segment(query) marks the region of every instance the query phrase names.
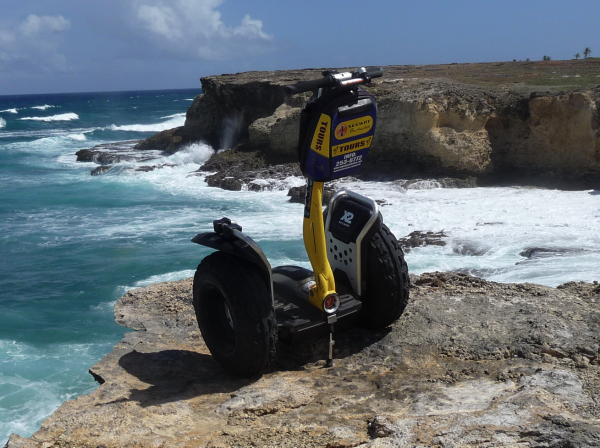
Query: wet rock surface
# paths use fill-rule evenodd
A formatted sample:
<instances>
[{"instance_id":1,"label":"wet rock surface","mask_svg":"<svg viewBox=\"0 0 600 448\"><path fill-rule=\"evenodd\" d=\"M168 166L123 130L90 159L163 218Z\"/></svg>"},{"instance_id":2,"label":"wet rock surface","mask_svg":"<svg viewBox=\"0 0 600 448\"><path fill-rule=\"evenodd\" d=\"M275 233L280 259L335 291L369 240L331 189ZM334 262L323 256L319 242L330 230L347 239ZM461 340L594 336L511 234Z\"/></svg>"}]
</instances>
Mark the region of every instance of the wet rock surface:
<instances>
[{"instance_id":1,"label":"wet rock surface","mask_svg":"<svg viewBox=\"0 0 600 448\"><path fill-rule=\"evenodd\" d=\"M100 165L90 171L90 175L101 175L112 171L131 170L145 172L167 166L174 166L169 164L164 164L141 166L135 166L135 164L158 159L164 156L165 152L161 150L140 150L136 148L140 141L126 141L103 144L98 145L90 149L82 149L76 152L76 161L81 162L92 162Z\"/></svg>"},{"instance_id":2,"label":"wet rock surface","mask_svg":"<svg viewBox=\"0 0 600 448\"><path fill-rule=\"evenodd\" d=\"M279 158L275 160L266 157L262 151L250 151L244 148L235 148L230 150L217 152L204 164L198 170L196 174L205 174L205 182L210 186L235 191L245 189L253 191L258 191L290 188L288 183L294 183L298 181L302 174L297 163L292 160Z\"/></svg>"},{"instance_id":3,"label":"wet rock surface","mask_svg":"<svg viewBox=\"0 0 600 448\"><path fill-rule=\"evenodd\" d=\"M429 231L424 232L422 231L414 231L405 237L397 239L404 251L409 252L412 248L421 247L429 245L444 246L448 243L443 239L449 236L442 231L437 232Z\"/></svg>"},{"instance_id":4,"label":"wet rock surface","mask_svg":"<svg viewBox=\"0 0 600 448\"><path fill-rule=\"evenodd\" d=\"M306 184L301 186L293 187L289 189L288 194L290 198L290 202L296 203L300 203L304 204L306 197ZM337 190L332 186L325 184L324 187L322 199L322 203L324 206L328 205L331 199Z\"/></svg>"},{"instance_id":5,"label":"wet rock surface","mask_svg":"<svg viewBox=\"0 0 600 448\"><path fill-rule=\"evenodd\" d=\"M534 247L528 248L518 254L528 259L534 259L554 257L561 256L567 256L573 254L577 254L583 252L583 249L569 248L548 248Z\"/></svg>"},{"instance_id":6,"label":"wet rock surface","mask_svg":"<svg viewBox=\"0 0 600 448\"><path fill-rule=\"evenodd\" d=\"M458 273L430 273L411 277L411 300L404 315L390 328L376 332L358 328L336 334L335 367L324 369L327 345L324 339L290 347L279 344L276 359L261 378L240 380L222 371L209 354L199 332L192 307L191 279L154 285L128 292L115 305L116 322L134 329L89 371L103 384L94 392L63 404L29 440L13 434L7 447L248 447L396 447L437 446L526 447L596 447L600 445L600 285L573 281L556 288L527 284L499 284Z\"/></svg>"}]
</instances>

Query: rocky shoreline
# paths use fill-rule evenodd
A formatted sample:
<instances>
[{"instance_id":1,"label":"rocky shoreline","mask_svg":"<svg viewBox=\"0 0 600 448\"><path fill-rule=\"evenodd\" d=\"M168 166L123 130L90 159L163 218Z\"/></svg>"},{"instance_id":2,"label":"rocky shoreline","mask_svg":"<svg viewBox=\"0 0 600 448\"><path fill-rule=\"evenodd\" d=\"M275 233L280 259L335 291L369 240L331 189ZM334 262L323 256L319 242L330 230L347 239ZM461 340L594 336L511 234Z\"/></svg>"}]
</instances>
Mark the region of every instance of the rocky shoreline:
<instances>
[{"instance_id":1,"label":"rocky shoreline","mask_svg":"<svg viewBox=\"0 0 600 448\"><path fill-rule=\"evenodd\" d=\"M384 66L385 77L375 80L368 89L376 96L379 111L376 136L360 174L364 180L427 179L451 178L475 180L478 185L532 185L565 189L600 189L600 84L592 84L600 74L600 60L582 62L566 61L442 65L436 66ZM276 170L280 176L295 170L285 164L295 164L300 109L310 99L308 94L289 96L283 92L283 85L319 77L321 70L308 69L271 72L250 72L201 78L203 92L188 109L184 126L164 131L136 144L133 148L141 158L148 150L170 155L193 143L202 142L216 149L228 149L231 154L216 153L214 162L223 164L218 171L206 179L209 184L228 189L238 189L264 177L264 170ZM587 81L572 85L564 82L575 75ZM102 166L110 164L97 155L95 159ZM232 177L241 181L225 181Z\"/></svg>"},{"instance_id":2,"label":"rocky shoreline","mask_svg":"<svg viewBox=\"0 0 600 448\"><path fill-rule=\"evenodd\" d=\"M325 369L326 340L290 346L279 344L276 359L262 377L244 381L228 375L213 361L199 333L191 302L191 279L157 284L127 292L115 305L115 317L118 324L133 329L90 372L101 386L92 393L64 403L30 439L12 435L5 448L130 447L364 447L596 447L600 445L600 287L599 283L572 282L554 288L530 284L498 284L462 273L438 272L411 276L411 300L403 317L386 331L372 332L358 327L336 335L335 368ZM504 76L507 64L456 64L443 66L385 67L386 76L370 87L379 104L378 132L360 179L394 181L402 188L417 188L424 184L447 188L515 184L570 189L600 189L600 86L561 90L552 85L530 86L525 81L537 70L572 70L574 66L517 63L509 67L512 78ZM318 77L321 70L297 70L281 72L255 72L202 78L203 92L188 110L185 125L137 142L121 142L78 151L78 161L98 163L91 174L113 173L125 169L148 171L165 165L135 165L159 159L200 141L210 145L216 152L196 173L212 186L230 190L287 188L286 180L300 178L296 157L298 112L309 96L286 97L282 85ZM445 232L414 232L399 240L405 251L425 245L446 245ZM550 248L530 247L519 254L527 259L548 256ZM292 201L303 202L303 186L294 186L289 193ZM470 246L460 246L460 254L477 255Z\"/></svg>"},{"instance_id":3,"label":"rocky shoreline","mask_svg":"<svg viewBox=\"0 0 600 448\"><path fill-rule=\"evenodd\" d=\"M334 368L325 369L326 340L289 347L280 343L275 361L261 378L244 381L227 375L212 359L198 331L191 301L191 279L157 284L127 292L115 305L115 317L118 324L132 328L107 356L89 370L101 385L95 392L64 403L28 440L13 434L5 447L235 447L405 447L414 446L547 447L596 447L600 445L600 285L574 281L554 288L530 284L499 284L463 274L438 272L411 277L411 300L405 313L395 325L379 333L357 328L337 334Z\"/></svg>"}]
</instances>

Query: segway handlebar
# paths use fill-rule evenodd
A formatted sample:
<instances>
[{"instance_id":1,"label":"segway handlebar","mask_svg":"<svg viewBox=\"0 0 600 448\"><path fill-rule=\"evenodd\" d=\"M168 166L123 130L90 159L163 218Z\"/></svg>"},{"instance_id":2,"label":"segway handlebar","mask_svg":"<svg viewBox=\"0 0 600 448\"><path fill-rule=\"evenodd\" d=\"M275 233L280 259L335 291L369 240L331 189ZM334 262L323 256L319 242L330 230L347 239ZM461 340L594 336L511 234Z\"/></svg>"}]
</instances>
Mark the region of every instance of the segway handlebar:
<instances>
[{"instance_id":1,"label":"segway handlebar","mask_svg":"<svg viewBox=\"0 0 600 448\"><path fill-rule=\"evenodd\" d=\"M324 77L320 79L307 81L303 81L290 85L284 86L284 91L289 94L296 94L316 90L321 88L342 87L350 87L354 85L362 84L370 82L372 78L383 77L383 69L380 67L370 67L366 68L362 67L355 72L348 72L331 74L328 72L323 72Z\"/></svg>"}]
</instances>

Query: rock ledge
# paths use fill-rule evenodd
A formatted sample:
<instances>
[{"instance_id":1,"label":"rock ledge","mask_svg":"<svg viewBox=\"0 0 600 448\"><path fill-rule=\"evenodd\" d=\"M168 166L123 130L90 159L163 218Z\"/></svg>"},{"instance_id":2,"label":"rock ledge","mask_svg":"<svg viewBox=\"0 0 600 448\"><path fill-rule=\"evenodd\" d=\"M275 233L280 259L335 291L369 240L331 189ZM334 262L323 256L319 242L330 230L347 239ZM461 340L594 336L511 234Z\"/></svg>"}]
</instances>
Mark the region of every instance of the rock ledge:
<instances>
[{"instance_id":1,"label":"rock ledge","mask_svg":"<svg viewBox=\"0 0 600 448\"><path fill-rule=\"evenodd\" d=\"M229 376L212 360L198 331L191 302L191 279L154 285L128 292L114 307L117 323L133 328L113 350L89 371L103 384L93 393L64 403L29 440L13 434L6 447L249 447L386 447L445 446L518 447L600 446L600 310L600 284L575 282L553 288L529 284L500 284L457 273L432 273L412 277L411 301L400 321L386 331L372 332L359 328L337 335L335 367L325 370L326 340L290 347L279 345L275 362L260 379L242 380Z\"/></svg>"}]
</instances>

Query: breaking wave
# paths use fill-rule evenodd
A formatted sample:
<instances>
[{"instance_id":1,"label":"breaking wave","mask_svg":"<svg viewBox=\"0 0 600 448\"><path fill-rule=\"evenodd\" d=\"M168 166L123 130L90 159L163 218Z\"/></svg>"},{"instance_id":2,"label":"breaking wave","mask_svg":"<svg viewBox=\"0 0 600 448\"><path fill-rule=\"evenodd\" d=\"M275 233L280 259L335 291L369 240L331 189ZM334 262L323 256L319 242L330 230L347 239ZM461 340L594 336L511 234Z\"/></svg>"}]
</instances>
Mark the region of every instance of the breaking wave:
<instances>
[{"instance_id":1,"label":"breaking wave","mask_svg":"<svg viewBox=\"0 0 600 448\"><path fill-rule=\"evenodd\" d=\"M175 114L162 117L160 118L163 119L168 119L181 117L185 117L186 115L186 113L179 113Z\"/></svg>"},{"instance_id":2,"label":"breaking wave","mask_svg":"<svg viewBox=\"0 0 600 448\"><path fill-rule=\"evenodd\" d=\"M2 128L6 126L6 121L4 119L0 118L0 128Z\"/></svg>"},{"instance_id":3,"label":"breaking wave","mask_svg":"<svg viewBox=\"0 0 600 448\"><path fill-rule=\"evenodd\" d=\"M16 108L11 108L13 109L8 109L0 111L0 113L8 113L17 114L18 112Z\"/></svg>"},{"instance_id":4,"label":"breaking wave","mask_svg":"<svg viewBox=\"0 0 600 448\"><path fill-rule=\"evenodd\" d=\"M78 120L79 116L74 113L64 113L66 114L61 114L45 117L27 117L21 118L18 120L45 121L43 122L61 121L67 121Z\"/></svg>"},{"instance_id":5,"label":"breaking wave","mask_svg":"<svg viewBox=\"0 0 600 448\"><path fill-rule=\"evenodd\" d=\"M164 122L152 124L143 124L121 125L119 126L114 124L110 126L110 129L114 131L122 131L145 132L159 132L181 126L185 123L185 114L176 114L168 120ZM162 118L168 118L167 116Z\"/></svg>"},{"instance_id":6,"label":"breaking wave","mask_svg":"<svg viewBox=\"0 0 600 448\"><path fill-rule=\"evenodd\" d=\"M41 106L33 106L31 107L32 109L45 110L49 108L57 107L58 106L50 105L43 105Z\"/></svg>"},{"instance_id":7,"label":"breaking wave","mask_svg":"<svg viewBox=\"0 0 600 448\"><path fill-rule=\"evenodd\" d=\"M73 140L78 141L86 141L87 139L87 138L84 133L80 133L78 134L69 134L67 137Z\"/></svg>"}]
</instances>

